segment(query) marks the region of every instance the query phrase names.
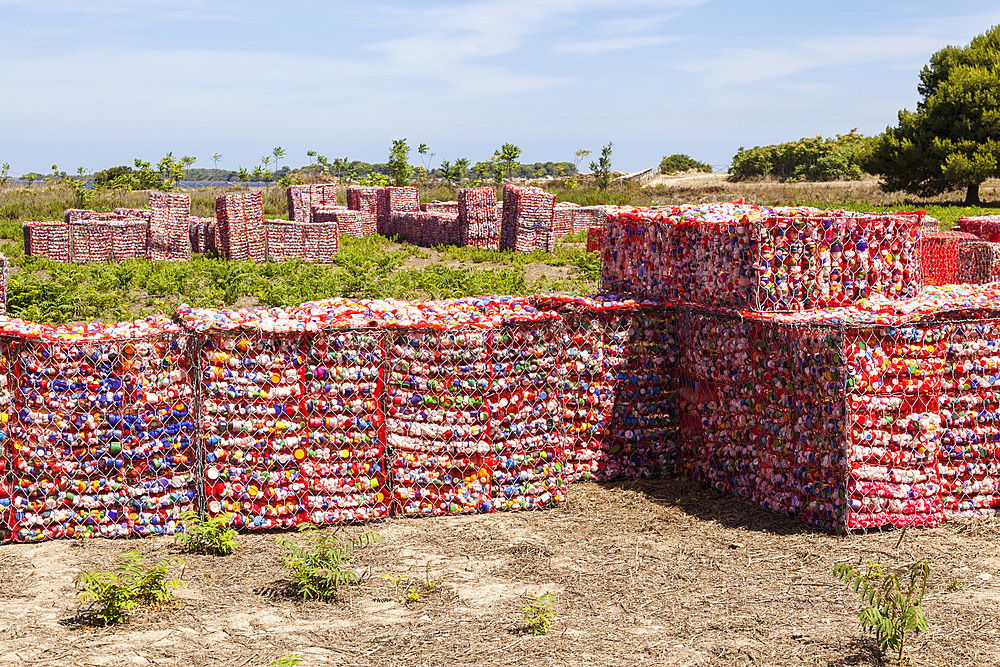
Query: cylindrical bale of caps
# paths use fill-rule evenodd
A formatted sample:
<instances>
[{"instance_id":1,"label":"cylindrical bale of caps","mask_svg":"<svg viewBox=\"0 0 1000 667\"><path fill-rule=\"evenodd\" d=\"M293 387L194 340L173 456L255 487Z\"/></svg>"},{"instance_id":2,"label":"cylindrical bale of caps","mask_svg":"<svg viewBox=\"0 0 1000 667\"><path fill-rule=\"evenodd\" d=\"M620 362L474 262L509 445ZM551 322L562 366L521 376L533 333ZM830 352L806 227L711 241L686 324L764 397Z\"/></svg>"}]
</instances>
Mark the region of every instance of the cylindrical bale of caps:
<instances>
[{"instance_id":1,"label":"cylindrical bale of caps","mask_svg":"<svg viewBox=\"0 0 1000 667\"><path fill-rule=\"evenodd\" d=\"M926 232L921 236L920 247L921 275L926 285L938 285L955 283L957 275L959 248L963 243L978 240L976 236L964 232L942 231L937 232Z\"/></svg>"},{"instance_id":2,"label":"cylindrical bale of caps","mask_svg":"<svg viewBox=\"0 0 1000 667\"><path fill-rule=\"evenodd\" d=\"M152 211L149 236L150 258L154 261L190 261L191 248L187 220L190 215L190 196L185 194L153 192L150 196L150 207Z\"/></svg>"},{"instance_id":3,"label":"cylindrical bale of caps","mask_svg":"<svg viewBox=\"0 0 1000 667\"><path fill-rule=\"evenodd\" d=\"M221 252L228 260L249 260L257 262L266 262L266 242L263 224L263 213L262 196L260 190L222 195L216 199L216 213L217 225L221 232L222 247Z\"/></svg>"},{"instance_id":4,"label":"cylindrical bale of caps","mask_svg":"<svg viewBox=\"0 0 1000 667\"><path fill-rule=\"evenodd\" d=\"M963 241L958 248L956 282L978 284L995 282L1000 281L1000 243L994 243L986 241Z\"/></svg>"},{"instance_id":5,"label":"cylindrical bale of caps","mask_svg":"<svg viewBox=\"0 0 1000 667\"><path fill-rule=\"evenodd\" d=\"M27 324L19 329L20 339L11 349L17 380L14 390L14 415L8 431L14 443L11 531L16 541L33 541L62 537L103 536L110 537L172 533L179 529L182 513L196 508L196 454L192 405L194 390L190 378L188 340L179 327L161 316L131 323L77 327L50 327Z\"/></svg>"},{"instance_id":6,"label":"cylindrical bale of caps","mask_svg":"<svg viewBox=\"0 0 1000 667\"><path fill-rule=\"evenodd\" d=\"M488 249L499 249L500 229L495 189L488 187L461 189L459 193L459 245L477 247Z\"/></svg>"}]
</instances>

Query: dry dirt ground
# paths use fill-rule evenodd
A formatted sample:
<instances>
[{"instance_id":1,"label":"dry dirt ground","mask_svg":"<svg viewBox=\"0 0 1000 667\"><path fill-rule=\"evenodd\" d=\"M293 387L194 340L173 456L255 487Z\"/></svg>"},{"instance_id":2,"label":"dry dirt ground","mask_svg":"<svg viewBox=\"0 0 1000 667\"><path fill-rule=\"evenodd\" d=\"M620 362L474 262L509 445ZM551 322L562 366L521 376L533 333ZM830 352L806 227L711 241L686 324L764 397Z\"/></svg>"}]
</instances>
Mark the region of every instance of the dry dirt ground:
<instances>
[{"instance_id":1,"label":"dry dirt ground","mask_svg":"<svg viewBox=\"0 0 1000 667\"><path fill-rule=\"evenodd\" d=\"M1000 524L966 523L904 533L894 532L842 538L809 530L785 518L678 478L604 485L586 483L572 486L569 503L553 511L386 521L370 525L382 541L358 552L352 565L367 574L362 583L347 590L339 602L298 602L284 593L286 576L274 534L241 534L236 554L222 558L184 554L171 538L2 545L0 553L0 665L264 665L295 652L308 665L742 665L873 666L887 664L857 626L857 601L833 576L834 563L845 561L899 566L921 558L930 562L931 576L925 601L930 631L915 638L907 651L915 665L959 667L1000 664L998 605L1000 598ZM128 625L100 628L85 623L71 581L77 571L110 568L130 549L155 557L180 556L186 560L176 603L136 615ZM538 593L555 595L558 618L546 636L524 634L520 609ZM411 585L423 589L420 600L407 603L404 594ZM343 536L362 533L362 526L344 529ZM404 577L397 588L386 577Z\"/></svg>"}]
</instances>

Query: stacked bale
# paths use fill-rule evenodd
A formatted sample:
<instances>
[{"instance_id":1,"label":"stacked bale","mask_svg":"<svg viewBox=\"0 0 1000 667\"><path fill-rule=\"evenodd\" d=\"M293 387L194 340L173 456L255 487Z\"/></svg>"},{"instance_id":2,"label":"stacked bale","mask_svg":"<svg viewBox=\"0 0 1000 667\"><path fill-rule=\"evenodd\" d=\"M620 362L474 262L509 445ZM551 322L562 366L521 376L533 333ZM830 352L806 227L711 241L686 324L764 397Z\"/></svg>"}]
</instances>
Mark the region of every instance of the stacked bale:
<instances>
[{"instance_id":1,"label":"stacked bale","mask_svg":"<svg viewBox=\"0 0 1000 667\"><path fill-rule=\"evenodd\" d=\"M312 207L324 208L337 206L338 198L338 184L300 184L289 186L286 190L287 203L289 219L299 222L312 222Z\"/></svg>"},{"instance_id":2,"label":"stacked bale","mask_svg":"<svg viewBox=\"0 0 1000 667\"><path fill-rule=\"evenodd\" d=\"M163 317L140 322L111 326L92 325L85 331L63 327L36 327L4 348L12 371L13 411L9 432L13 450L10 528L15 541L98 535L109 537L172 533L180 527L181 513L196 508L196 455L192 409L193 387L189 377L188 337Z\"/></svg>"},{"instance_id":3,"label":"stacked bale","mask_svg":"<svg viewBox=\"0 0 1000 667\"><path fill-rule=\"evenodd\" d=\"M503 213L500 242L500 250L511 250L523 253L530 253L537 250L548 251L554 242L553 225L555 196L539 188L504 185Z\"/></svg>"},{"instance_id":4,"label":"stacked bale","mask_svg":"<svg viewBox=\"0 0 1000 667\"><path fill-rule=\"evenodd\" d=\"M937 285L948 284L956 282L959 259L959 249L964 243L977 241L977 237L970 233L947 231L932 231L923 233L920 243L921 274L925 285Z\"/></svg>"},{"instance_id":5,"label":"stacked bale","mask_svg":"<svg viewBox=\"0 0 1000 667\"><path fill-rule=\"evenodd\" d=\"M458 220L459 234L458 244L464 246L480 247L486 249L499 249L500 233L500 226L498 220L496 194L494 188L483 187L460 189L458 206L459 216Z\"/></svg>"},{"instance_id":6,"label":"stacked bale","mask_svg":"<svg viewBox=\"0 0 1000 667\"><path fill-rule=\"evenodd\" d=\"M420 211L418 191L416 187L384 187L378 189L377 214L377 225L379 233L391 228L393 215L403 213Z\"/></svg>"},{"instance_id":7,"label":"stacked bale","mask_svg":"<svg viewBox=\"0 0 1000 667\"><path fill-rule=\"evenodd\" d=\"M955 282L978 284L1000 281L1000 244L987 241L963 241L958 245L957 266L955 278Z\"/></svg>"},{"instance_id":8,"label":"stacked bale","mask_svg":"<svg viewBox=\"0 0 1000 667\"><path fill-rule=\"evenodd\" d=\"M216 217L221 245L219 250L227 260L246 260L261 262L266 261L266 239L263 222L263 205L260 190L222 195L216 199Z\"/></svg>"},{"instance_id":9,"label":"stacked bale","mask_svg":"<svg viewBox=\"0 0 1000 667\"><path fill-rule=\"evenodd\" d=\"M152 211L149 226L149 258L154 261L189 261L191 253L188 219L190 215L190 196L185 194L153 192L150 196L150 207Z\"/></svg>"}]
</instances>

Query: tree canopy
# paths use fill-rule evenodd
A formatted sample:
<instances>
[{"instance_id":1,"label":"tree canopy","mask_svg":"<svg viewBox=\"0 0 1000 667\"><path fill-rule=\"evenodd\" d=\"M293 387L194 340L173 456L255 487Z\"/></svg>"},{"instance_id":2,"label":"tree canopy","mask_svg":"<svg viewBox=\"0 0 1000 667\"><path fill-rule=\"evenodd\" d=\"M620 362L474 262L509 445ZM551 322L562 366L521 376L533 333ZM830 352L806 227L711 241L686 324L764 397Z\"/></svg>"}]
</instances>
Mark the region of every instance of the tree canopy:
<instances>
[{"instance_id":1,"label":"tree canopy","mask_svg":"<svg viewBox=\"0 0 1000 667\"><path fill-rule=\"evenodd\" d=\"M995 26L964 47L949 46L935 53L921 71L918 91L922 98L915 111L900 110L897 127L889 127L873 141L864 165L867 171L882 176L882 188L887 191L901 190L922 196L933 196L948 191L966 188L966 205L979 204L979 185L988 178L1000 176L1000 26Z\"/></svg>"}]
</instances>

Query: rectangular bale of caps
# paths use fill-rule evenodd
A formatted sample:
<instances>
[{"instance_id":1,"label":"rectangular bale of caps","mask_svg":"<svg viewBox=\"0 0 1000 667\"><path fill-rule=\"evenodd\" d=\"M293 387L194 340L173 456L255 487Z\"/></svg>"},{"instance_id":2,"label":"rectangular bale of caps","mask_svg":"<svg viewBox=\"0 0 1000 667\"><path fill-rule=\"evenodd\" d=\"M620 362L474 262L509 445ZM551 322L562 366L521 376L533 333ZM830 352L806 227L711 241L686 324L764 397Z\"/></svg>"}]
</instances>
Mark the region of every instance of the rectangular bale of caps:
<instances>
[{"instance_id":1,"label":"rectangular bale of caps","mask_svg":"<svg viewBox=\"0 0 1000 667\"><path fill-rule=\"evenodd\" d=\"M933 231L923 233L920 240L921 275L925 285L939 285L955 283L957 279L959 249L964 243L978 241L978 237L969 233L950 231Z\"/></svg>"},{"instance_id":2,"label":"rectangular bale of caps","mask_svg":"<svg viewBox=\"0 0 1000 667\"><path fill-rule=\"evenodd\" d=\"M466 188L460 190L458 206L459 214L459 245L479 247L490 249L499 249L500 227L498 212L498 207L495 189L488 187Z\"/></svg>"},{"instance_id":3,"label":"rectangular bale of caps","mask_svg":"<svg viewBox=\"0 0 1000 667\"><path fill-rule=\"evenodd\" d=\"M540 188L504 185L503 217L501 226L500 249L528 253L538 250L547 250L553 225L555 196Z\"/></svg>"},{"instance_id":4,"label":"rectangular bale of caps","mask_svg":"<svg viewBox=\"0 0 1000 667\"><path fill-rule=\"evenodd\" d=\"M981 284L1000 281L1000 244L987 241L968 241L960 244L958 248L957 266L955 281L959 283Z\"/></svg>"},{"instance_id":5,"label":"rectangular bale of caps","mask_svg":"<svg viewBox=\"0 0 1000 667\"><path fill-rule=\"evenodd\" d=\"M919 216L912 213L865 214L842 211L823 211L806 207L765 207L717 202L708 204L648 209L620 207L610 215L605 231L602 270L603 286L668 301L769 312L790 312L847 305L874 295L900 300L917 295L923 287L918 244L920 236Z\"/></svg>"},{"instance_id":6,"label":"rectangular bale of caps","mask_svg":"<svg viewBox=\"0 0 1000 667\"><path fill-rule=\"evenodd\" d=\"M289 186L286 191L289 219L301 222L312 222L311 211L312 207L325 207L338 206L338 184L333 184L299 184Z\"/></svg>"},{"instance_id":7,"label":"rectangular bale of caps","mask_svg":"<svg viewBox=\"0 0 1000 667\"><path fill-rule=\"evenodd\" d=\"M216 217L222 244L221 252L228 260L246 260L261 262L266 260L266 241L263 224L263 213L262 196L260 191L225 194L216 199Z\"/></svg>"},{"instance_id":8,"label":"rectangular bale of caps","mask_svg":"<svg viewBox=\"0 0 1000 667\"><path fill-rule=\"evenodd\" d=\"M359 238L376 234L376 218L366 211L349 209L344 207L313 207L312 216L314 222L335 222L338 226L338 233L343 236Z\"/></svg>"},{"instance_id":9,"label":"rectangular bale of caps","mask_svg":"<svg viewBox=\"0 0 1000 667\"><path fill-rule=\"evenodd\" d=\"M149 230L150 259L154 261L189 261L191 253L190 238L187 220L190 215L190 196L185 194L153 192L150 196L150 207L152 211Z\"/></svg>"}]
</instances>

